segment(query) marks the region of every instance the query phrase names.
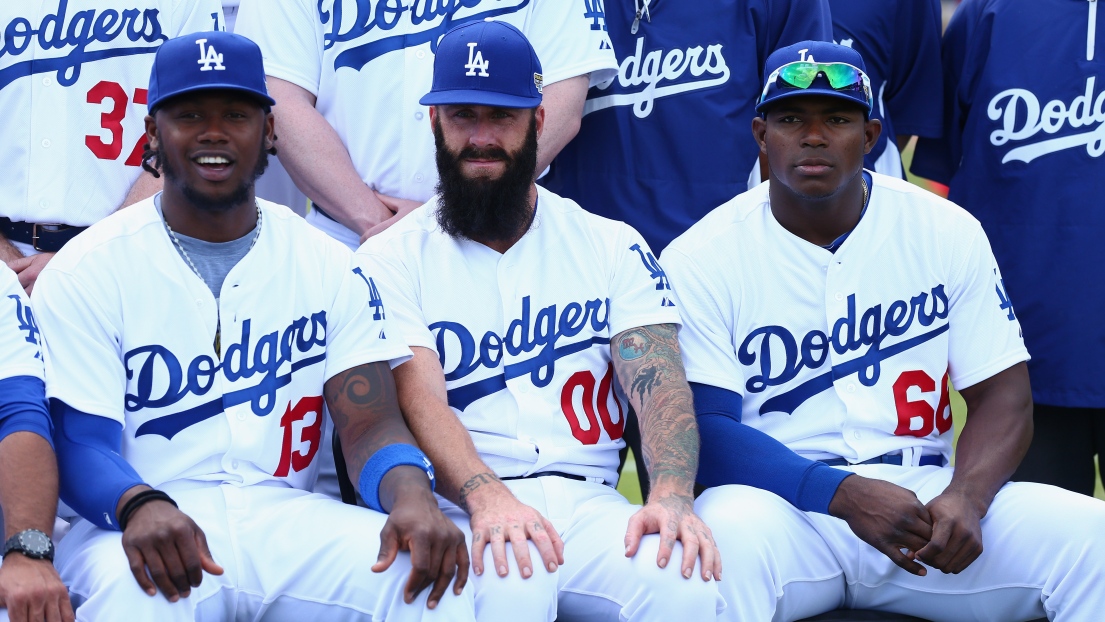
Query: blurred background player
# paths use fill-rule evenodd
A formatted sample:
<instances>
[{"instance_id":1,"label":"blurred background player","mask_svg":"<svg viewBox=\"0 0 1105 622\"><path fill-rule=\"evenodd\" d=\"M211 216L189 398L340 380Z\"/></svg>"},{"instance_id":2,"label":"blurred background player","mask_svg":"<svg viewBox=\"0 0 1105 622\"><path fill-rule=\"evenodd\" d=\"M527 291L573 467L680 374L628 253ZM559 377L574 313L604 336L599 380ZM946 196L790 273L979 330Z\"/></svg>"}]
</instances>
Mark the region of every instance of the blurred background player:
<instances>
[{"instance_id":1,"label":"blurred background player","mask_svg":"<svg viewBox=\"0 0 1105 622\"><path fill-rule=\"evenodd\" d=\"M0 130L0 184L5 198L0 207L0 259L19 274L20 283L29 293L41 269L61 246L83 229L124 206L154 194L161 184L141 169L148 80L154 52L162 43L181 34L221 29L223 22L220 0L45 0L0 2L0 30L6 33L0 53L0 106L7 114Z\"/></svg>"},{"instance_id":2,"label":"blurred background player","mask_svg":"<svg viewBox=\"0 0 1105 622\"><path fill-rule=\"evenodd\" d=\"M1105 19L1096 0L967 0L960 5L949 25L943 43L945 114L944 139L919 141L912 171L950 186L949 199L964 207L982 222L1001 266L1008 315L1019 319L1030 351L1035 431L1032 446L1013 479L1048 483L1091 495L1094 489L1094 455L1105 449L1105 322L1100 321L1105 297L1102 283L1102 241L1105 237L1103 134L1105 130Z\"/></svg>"},{"instance_id":3,"label":"blurred background player","mask_svg":"<svg viewBox=\"0 0 1105 622\"><path fill-rule=\"evenodd\" d=\"M58 547L58 568L85 620L159 620L232 619L421 620L431 608L444 619L471 620L472 599L444 594L455 574L454 595L464 585L468 558L462 532L441 514L432 492L433 468L416 447L398 409L390 367L409 359L410 351L390 331L369 270L351 264L351 253L282 206L255 199L252 183L263 170L275 138L260 49L241 36L210 31L176 39L159 48L150 80L146 164L165 176L163 192L107 219L66 246L45 269L34 294L45 339L44 352L61 476L61 495L83 517ZM318 471L317 455L332 419L343 444L347 464L372 509L350 506L308 491Z\"/></svg>"},{"instance_id":4,"label":"blurred background player","mask_svg":"<svg viewBox=\"0 0 1105 622\"><path fill-rule=\"evenodd\" d=\"M712 620L722 603L716 596L721 567L710 531L692 512L692 487L698 452L698 434L677 345L678 312L671 304L665 276L639 235L627 225L589 214L575 204L533 184L538 148L546 117L539 86L540 62L520 31L500 22L479 22L458 27L442 38L435 62L433 88L421 101L430 107L440 178L438 195L391 229L367 241L357 255L376 268L380 290L415 358L395 373L400 402L411 428L438 468L444 510L458 525L471 530L477 619L486 620ZM627 399L640 413L653 489L644 507L631 504L614 490ZM470 50L490 64L489 77L465 76L464 65Z\"/></svg>"},{"instance_id":5,"label":"blurred background player","mask_svg":"<svg viewBox=\"0 0 1105 622\"><path fill-rule=\"evenodd\" d=\"M3 561L0 565L0 620L40 622L46 620L71 622L74 618L67 591L53 565L54 547L51 541L58 496L58 473L53 449L52 430L46 403L38 326L28 300L14 273L0 264L0 505L3 509Z\"/></svg>"},{"instance_id":6,"label":"blurred background player","mask_svg":"<svg viewBox=\"0 0 1105 622\"><path fill-rule=\"evenodd\" d=\"M564 148L543 185L593 213L628 223L636 229L656 253L713 208L748 188L750 173L757 166L759 150L747 132L762 85L760 72L768 55L777 48L805 39L831 40L832 32L827 0L606 0L602 28L607 29L619 64L619 73L589 89L578 137ZM643 498L648 497L648 480L642 459L636 420L632 416L625 436L636 457Z\"/></svg>"}]
</instances>

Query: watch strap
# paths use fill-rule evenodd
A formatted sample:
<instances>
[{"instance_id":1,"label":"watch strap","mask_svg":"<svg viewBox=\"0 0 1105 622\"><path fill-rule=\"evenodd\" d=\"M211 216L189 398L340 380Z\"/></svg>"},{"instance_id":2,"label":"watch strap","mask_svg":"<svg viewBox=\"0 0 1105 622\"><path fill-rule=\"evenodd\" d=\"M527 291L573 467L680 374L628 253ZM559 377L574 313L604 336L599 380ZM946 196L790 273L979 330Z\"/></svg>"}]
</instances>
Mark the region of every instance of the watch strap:
<instances>
[{"instance_id":1,"label":"watch strap","mask_svg":"<svg viewBox=\"0 0 1105 622\"><path fill-rule=\"evenodd\" d=\"M18 552L32 559L45 559L53 562L55 549L52 541L46 533L40 530L31 528L24 530L13 535L5 542L2 556L5 557L12 552ZM23 541L23 536L29 533L35 533L40 535L47 543L47 550L41 554L37 552L28 550Z\"/></svg>"}]
</instances>

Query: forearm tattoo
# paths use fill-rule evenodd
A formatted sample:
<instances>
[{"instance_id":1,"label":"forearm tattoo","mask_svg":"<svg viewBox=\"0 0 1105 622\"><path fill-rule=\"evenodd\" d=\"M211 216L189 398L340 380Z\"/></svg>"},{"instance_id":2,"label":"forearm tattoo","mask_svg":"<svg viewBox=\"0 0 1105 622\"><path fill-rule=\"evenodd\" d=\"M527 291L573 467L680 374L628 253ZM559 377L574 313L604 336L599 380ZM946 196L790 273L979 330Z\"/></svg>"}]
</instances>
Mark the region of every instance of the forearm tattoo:
<instances>
[{"instance_id":1,"label":"forearm tattoo","mask_svg":"<svg viewBox=\"0 0 1105 622\"><path fill-rule=\"evenodd\" d=\"M697 469L699 439L691 392L687 383L678 344L677 328L672 323L631 329L616 336L613 343L615 372L639 419L642 437L642 453L654 488L663 481L690 492Z\"/></svg>"},{"instance_id":2,"label":"forearm tattoo","mask_svg":"<svg viewBox=\"0 0 1105 622\"><path fill-rule=\"evenodd\" d=\"M386 362L367 364L352 368L333 377L325 384L324 395L335 429L339 433L348 469L354 482L366 462L381 446L397 443L415 444L414 439L407 427L399 409L394 379Z\"/></svg>"},{"instance_id":3,"label":"forearm tattoo","mask_svg":"<svg viewBox=\"0 0 1105 622\"><path fill-rule=\"evenodd\" d=\"M467 512L470 512L467 500L469 495L482 486L501 481L494 473L484 472L476 475L471 478L462 485L458 497L458 505Z\"/></svg>"}]
</instances>

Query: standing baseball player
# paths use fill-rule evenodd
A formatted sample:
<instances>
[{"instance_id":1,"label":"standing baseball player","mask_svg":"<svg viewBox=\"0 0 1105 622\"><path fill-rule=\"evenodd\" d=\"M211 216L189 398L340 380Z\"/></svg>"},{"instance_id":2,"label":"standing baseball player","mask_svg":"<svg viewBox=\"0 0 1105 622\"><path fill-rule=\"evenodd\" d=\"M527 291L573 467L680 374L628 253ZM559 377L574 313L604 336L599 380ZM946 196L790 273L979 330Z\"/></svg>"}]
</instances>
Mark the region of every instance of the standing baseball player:
<instances>
[{"instance_id":1,"label":"standing baseball player","mask_svg":"<svg viewBox=\"0 0 1105 622\"><path fill-rule=\"evenodd\" d=\"M14 273L0 264L0 505L3 509L3 562L0 566L0 620L17 622L64 621L74 620L66 589L52 563L54 549L51 538L57 504L57 469L52 446L52 434L45 396L42 359L39 346L39 330L28 300Z\"/></svg>"},{"instance_id":2,"label":"standing baseball player","mask_svg":"<svg viewBox=\"0 0 1105 622\"><path fill-rule=\"evenodd\" d=\"M663 257L686 322L680 336L704 440L699 482L711 487L695 506L714 531L726 563L726 581L719 584L732 620L795 620L839 607L885 610L939 620L1092 620L1105 610L1100 578L1105 565L1105 503L1053 487L1008 482L1031 438L1031 397L1019 324L1007 307L998 268L980 224L958 207L906 182L862 170L863 155L876 143L880 123L868 118L873 98L861 56L845 46L809 41L784 48L772 54L753 132L770 165L770 181L722 205L670 245ZM953 434L948 379L965 399L969 415L958 441L955 468L949 466Z\"/></svg>"},{"instance_id":3,"label":"standing baseball player","mask_svg":"<svg viewBox=\"0 0 1105 622\"><path fill-rule=\"evenodd\" d=\"M440 194L358 251L363 262L377 267L378 286L415 358L395 373L400 403L415 435L438 466L444 511L472 536L478 620L710 620L721 605L713 579L722 569L709 529L693 514L691 494L699 441L675 336L679 324L665 276L642 238L629 226L593 215L533 183L539 140L547 118L541 102L541 63L522 33L503 22L476 22L451 30L439 43L432 90L420 101L429 106L437 153ZM632 505L614 490L628 404L639 413L653 490L644 508ZM488 75L468 75L465 65L470 55L480 60Z\"/></svg>"},{"instance_id":4,"label":"standing baseball player","mask_svg":"<svg viewBox=\"0 0 1105 622\"><path fill-rule=\"evenodd\" d=\"M918 141L914 172L949 185L949 197L979 219L992 241L995 255L1003 267L1005 289L1015 308L1034 359L1029 363L1034 401L1034 435L1032 445L1013 479L1052 484L1091 495L1095 484L1095 453L1098 457L1097 473L1105 475L1105 327L1099 311L1105 307L1105 288L1101 288L1101 241L1105 235L1103 158L1105 129L1105 11L1098 2L1066 0L1012 1L974 0L961 4L948 27L944 42L946 127L943 141Z\"/></svg>"},{"instance_id":5,"label":"standing baseball player","mask_svg":"<svg viewBox=\"0 0 1105 622\"><path fill-rule=\"evenodd\" d=\"M180 37L159 48L150 77L147 163L165 176L164 192L106 219L65 247L43 273L34 296L45 341L46 367L61 475L61 497L83 517L59 546L58 566L84 619L120 620L267 619L383 620L472 619L472 599L443 594L456 572L455 594L466 580L467 556L462 533L442 515L432 494L432 467L415 445L398 409L390 368L411 356L389 324L370 269L351 263L351 252L313 229L285 207L254 199L253 182L265 167L274 127L259 48L242 36L213 32ZM311 492L321 440L329 438L330 418L343 441L349 472L372 509L350 506Z\"/></svg>"},{"instance_id":6,"label":"standing baseball player","mask_svg":"<svg viewBox=\"0 0 1105 622\"><path fill-rule=\"evenodd\" d=\"M939 0L829 0L832 17L834 41L857 51L864 59L872 88L873 102L870 117L881 122L882 130L876 143L864 160L864 168L904 179L901 153L913 135L936 138L942 134L943 84L940 60L941 4Z\"/></svg>"},{"instance_id":7,"label":"standing baseball player","mask_svg":"<svg viewBox=\"0 0 1105 622\"><path fill-rule=\"evenodd\" d=\"M18 273L20 284L30 293L37 276L56 251L85 228L122 207L149 196L159 188L159 182L140 168L145 139L146 89L153 54L162 43L181 34L222 28L220 0L18 0L0 3L0 32L5 32L0 49L0 106L6 113L0 132L0 188L4 188L4 200L0 207L0 259Z\"/></svg>"},{"instance_id":8,"label":"standing baseball player","mask_svg":"<svg viewBox=\"0 0 1105 622\"><path fill-rule=\"evenodd\" d=\"M236 31L258 42L264 52L270 87L276 100L282 162L296 183L315 204L307 220L355 250L370 233L379 230L429 199L437 183L433 143L425 131L427 110L418 100L428 90L439 39L447 30L464 23L496 18L525 31L544 60L548 129L539 144L538 171L542 171L577 132L587 88L612 76L617 67L603 23L602 3L595 0L469 0L452 2L373 0L289 0L275 5L267 0L241 0ZM475 56L466 59L466 73L484 76L488 71Z\"/></svg>"}]
</instances>

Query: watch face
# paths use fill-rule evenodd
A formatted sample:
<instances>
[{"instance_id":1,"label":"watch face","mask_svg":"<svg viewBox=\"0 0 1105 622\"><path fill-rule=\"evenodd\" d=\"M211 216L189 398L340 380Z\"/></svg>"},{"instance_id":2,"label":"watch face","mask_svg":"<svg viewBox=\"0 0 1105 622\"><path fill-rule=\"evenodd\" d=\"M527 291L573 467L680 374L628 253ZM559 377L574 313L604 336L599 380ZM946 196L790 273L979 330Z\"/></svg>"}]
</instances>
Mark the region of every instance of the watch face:
<instances>
[{"instance_id":1,"label":"watch face","mask_svg":"<svg viewBox=\"0 0 1105 622\"><path fill-rule=\"evenodd\" d=\"M36 531L28 531L20 534L20 542L23 548L27 553L38 556L44 556L50 551L50 541L43 533Z\"/></svg>"}]
</instances>

